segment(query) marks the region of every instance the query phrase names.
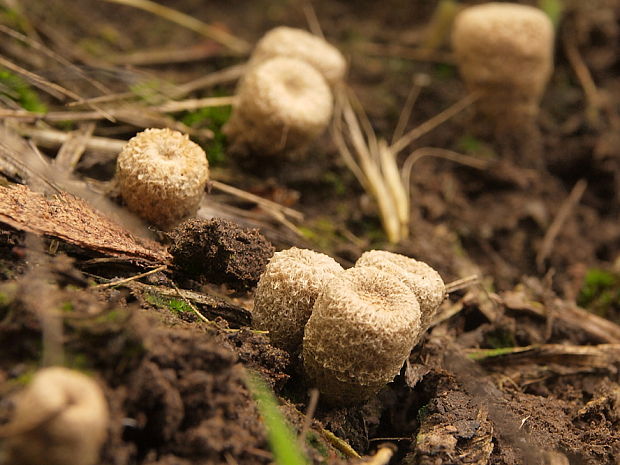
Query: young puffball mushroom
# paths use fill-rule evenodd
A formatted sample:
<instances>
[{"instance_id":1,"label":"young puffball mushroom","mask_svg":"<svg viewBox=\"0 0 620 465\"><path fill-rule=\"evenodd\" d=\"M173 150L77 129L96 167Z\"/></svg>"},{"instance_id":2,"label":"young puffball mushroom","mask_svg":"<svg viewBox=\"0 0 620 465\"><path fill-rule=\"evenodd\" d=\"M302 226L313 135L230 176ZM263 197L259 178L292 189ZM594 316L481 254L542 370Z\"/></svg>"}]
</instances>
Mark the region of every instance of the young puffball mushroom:
<instances>
[{"instance_id":1,"label":"young puffball mushroom","mask_svg":"<svg viewBox=\"0 0 620 465\"><path fill-rule=\"evenodd\" d=\"M304 327L310 315L317 296L322 289L325 281L343 270L339 264L329 256L310 250L293 247L274 254L261 277L257 286L252 316L254 328L269 331L269 337L273 345L293 353L298 353L303 339Z\"/></svg>"},{"instance_id":2,"label":"young puffball mushroom","mask_svg":"<svg viewBox=\"0 0 620 465\"><path fill-rule=\"evenodd\" d=\"M107 404L101 389L92 379L78 372L59 367L40 369L34 376L30 384L17 395L15 413L11 422L0 427L0 438L4 438L5 463L25 465L93 465L98 462L100 449L106 439L109 417Z\"/></svg>"},{"instance_id":3,"label":"young puffball mushroom","mask_svg":"<svg viewBox=\"0 0 620 465\"><path fill-rule=\"evenodd\" d=\"M540 100L552 72L554 29L552 23L545 13L534 7L510 3L491 2L466 8L456 16L452 34L452 44L460 72L470 91L480 91L481 97L477 104L478 110L489 119L505 126L520 125L535 118L538 113Z\"/></svg>"},{"instance_id":4,"label":"young puffball mushroom","mask_svg":"<svg viewBox=\"0 0 620 465\"><path fill-rule=\"evenodd\" d=\"M400 254L379 250L372 250L362 254L355 264L356 267L375 267L391 274L397 278L415 294L420 305L422 331L421 336L429 327L439 306L445 297L445 285L438 272L425 263Z\"/></svg>"},{"instance_id":5,"label":"young puffball mushroom","mask_svg":"<svg viewBox=\"0 0 620 465\"><path fill-rule=\"evenodd\" d=\"M202 198L209 176L208 162L205 152L185 134L167 129L147 129L129 140L118 157L116 175L122 196L129 209L151 223L163 228L170 228L185 218L195 213Z\"/></svg>"},{"instance_id":6,"label":"young puffball mushroom","mask_svg":"<svg viewBox=\"0 0 620 465\"><path fill-rule=\"evenodd\" d=\"M296 58L286 57L275 57L251 67L242 80L237 91L237 99L230 119L224 128L224 132L229 137L233 151L270 155L288 152L302 152L325 129L331 118L333 108L332 93L326 81L317 69L306 62Z\"/></svg>"},{"instance_id":7,"label":"young puffball mushroom","mask_svg":"<svg viewBox=\"0 0 620 465\"><path fill-rule=\"evenodd\" d=\"M317 69L331 86L343 80L347 67L346 60L339 50L320 37L301 29L282 26L269 30L257 44L253 52L249 63L250 67L276 56L296 58L309 63Z\"/></svg>"},{"instance_id":8,"label":"young puffball mushroom","mask_svg":"<svg viewBox=\"0 0 620 465\"><path fill-rule=\"evenodd\" d=\"M325 281L322 291L317 298L305 328L302 353L304 369L311 383L318 388L324 400L331 404L340 405L352 404L366 400L397 375L410 353L421 330L419 304L413 292L393 275L371 266L351 268Z\"/></svg>"}]
</instances>

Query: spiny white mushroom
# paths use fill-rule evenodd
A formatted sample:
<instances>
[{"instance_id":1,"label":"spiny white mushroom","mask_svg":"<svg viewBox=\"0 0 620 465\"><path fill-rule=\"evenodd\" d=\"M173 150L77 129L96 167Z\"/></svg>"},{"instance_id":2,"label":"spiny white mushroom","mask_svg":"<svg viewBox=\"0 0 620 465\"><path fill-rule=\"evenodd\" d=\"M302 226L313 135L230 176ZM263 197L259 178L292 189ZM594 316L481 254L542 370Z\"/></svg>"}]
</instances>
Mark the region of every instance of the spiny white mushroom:
<instances>
[{"instance_id":1,"label":"spiny white mushroom","mask_svg":"<svg viewBox=\"0 0 620 465\"><path fill-rule=\"evenodd\" d=\"M339 50L320 37L301 29L282 26L269 30L257 44L251 56L250 67L277 56L296 58L311 64L322 74L328 83L332 86L343 80L347 67L346 60Z\"/></svg>"},{"instance_id":2,"label":"spiny white mushroom","mask_svg":"<svg viewBox=\"0 0 620 465\"><path fill-rule=\"evenodd\" d=\"M208 162L205 152L186 135L169 129L147 129L129 140L118 157L116 175L122 196L129 209L151 223L164 228L172 227L185 218L195 213L202 198L209 176Z\"/></svg>"},{"instance_id":3,"label":"spiny white mushroom","mask_svg":"<svg viewBox=\"0 0 620 465\"><path fill-rule=\"evenodd\" d=\"M343 271L342 267L329 256L311 250L294 248L289 249L275 253L268 264L258 283L255 298L252 316L254 326L258 329L269 331L269 338L274 345L294 353L298 352L303 338L304 327L312 311L313 306L318 294L322 290L324 281L334 275Z\"/></svg>"},{"instance_id":4,"label":"spiny white mushroom","mask_svg":"<svg viewBox=\"0 0 620 465\"><path fill-rule=\"evenodd\" d=\"M257 154L271 155L288 152L302 152L317 137L323 132L331 118L333 107L333 100L330 88L321 74L311 65L297 58L283 57L274 57L250 68L241 82L237 91L237 98L231 117L224 130L230 141L233 151L250 152Z\"/></svg>"},{"instance_id":5,"label":"spiny white mushroom","mask_svg":"<svg viewBox=\"0 0 620 465\"><path fill-rule=\"evenodd\" d=\"M397 375L419 336L421 329L419 304L412 291L391 274L374 267L354 267L336 275L325 281L312 309L312 313L305 327L302 355L305 372L311 384L317 387L328 403L340 405L352 404L366 400Z\"/></svg>"},{"instance_id":6,"label":"spiny white mushroom","mask_svg":"<svg viewBox=\"0 0 620 465\"><path fill-rule=\"evenodd\" d=\"M15 411L11 422L0 427L0 438L4 438L5 463L25 465L93 465L98 462L100 450L106 438L109 418L107 403L100 387L92 379L78 372L60 367L40 369L34 376L30 384L17 395Z\"/></svg>"},{"instance_id":7,"label":"spiny white mushroom","mask_svg":"<svg viewBox=\"0 0 620 465\"><path fill-rule=\"evenodd\" d=\"M452 43L461 75L470 90L480 92L481 97L477 104L479 111L500 124L508 126L530 120L537 115L541 98L552 71L554 32L553 25L545 13L533 7L511 3L490 2L466 8L457 15L453 26Z\"/></svg>"},{"instance_id":8,"label":"spiny white mushroom","mask_svg":"<svg viewBox=\"0 0 620 465\"><path fill-rule=\"evenodd\" d=\"M445 297L445 285L438 272L425 263L400 254L379 250L372 250L362 254L355 264L356 267L375 267L391 274L397 278L415 294L420 305L422 330L426 331L432 322L437 309Z\"/></svg>"}]
</instances>

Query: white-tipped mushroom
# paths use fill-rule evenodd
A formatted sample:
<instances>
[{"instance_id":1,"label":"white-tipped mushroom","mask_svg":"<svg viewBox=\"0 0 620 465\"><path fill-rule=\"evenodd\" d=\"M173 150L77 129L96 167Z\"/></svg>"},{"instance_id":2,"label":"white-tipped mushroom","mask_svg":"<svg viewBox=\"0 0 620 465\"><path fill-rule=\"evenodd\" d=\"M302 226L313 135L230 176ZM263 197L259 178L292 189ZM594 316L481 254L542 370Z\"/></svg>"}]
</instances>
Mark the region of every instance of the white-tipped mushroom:
<instances>
[{"instance_id":1,"label":"white-tipped mushroom","mask_svg":"<svg viewBox=\"0 0 620 465\"><path fill-rule=\"evenodd\" d=\"M250 67L277 56L284 57L297 58L310 64L316 68L332 86L343 80L347 66L345 58L338 49L327 42L323 39L304 30L282 26L269 30L257 44L251 56Z\"/></svg>"},{"instance_id":2,"label":"white-tipped mushroom","mask_svg":"<svg viewBox=\"0 0 620 465\"><path fill-rule=\"evenodd\" d=\"M413 292L393 275L373 267L353 267L325 281L321 292L317 298L305 328L302 353L305 372L311 384L317 387L326 401L331 404L346 405L366 400L397 375L411 351L421 331L419 304Z\"/></svg>"},{"instance_id":3,"label":"white-tipped mushroom","mask_svg":"<svg viewBox=\"0 0 620 465\"><path fill-rule=\"evenodd\" d=\"M481 113L503 125L521 124L522 120L529 121L537 115L541 98L553 68L553 54L554 28L546 14L537 8L511 3L490 2L466 8L456 16L452 34L452 44L461 75L469 89L482 93L477 105Z\"/></svg>"},{"instance_id":4,"label":"white-tipped mushroom","mask_svg":"<svg viewBox=\"0 0 620 465\"><path fill-rule=\"evenodd\" d=\"M122 196L129 209L151 223L164 228L172 227L187 217L195 213L202 198L209 176L208 162L205 152L186 135L169 129L147 129L129 140L118 157L116 175Z\"/></svg>"},{"instance_id":5,"label":"white-tipped mushroom","mask_svg":"<svg viewBox=\"0 0 620 465\"><path fill-rule=\"evenodd\" d=\"M0 427L0 437L5 438L3 447L6 457L6 464L35 465L93 465L99 461L100 450L106 438L109 418L107 403L100 387L89 377L78 372L59 367L40 369L34 376L30 384L17 395L15 411L11 422Z\"/></svg>"},{"instance_id":6,"label":"white-tipped mushroom","mask_svg":"<svg viewBox=\"0 0 620 465\"><path fill-rule=\"evenodd\" d=\"M233 108L232 116L223 130L230 140L233 150L250 152L260 155L270 155L288 152L301 152L324 131L331 118L333 107L331 90L322 75L311 65L297 58L283 57L275 57L250 68L242 81L237 91L237 101Z\"/></svg>"}]
</instances>

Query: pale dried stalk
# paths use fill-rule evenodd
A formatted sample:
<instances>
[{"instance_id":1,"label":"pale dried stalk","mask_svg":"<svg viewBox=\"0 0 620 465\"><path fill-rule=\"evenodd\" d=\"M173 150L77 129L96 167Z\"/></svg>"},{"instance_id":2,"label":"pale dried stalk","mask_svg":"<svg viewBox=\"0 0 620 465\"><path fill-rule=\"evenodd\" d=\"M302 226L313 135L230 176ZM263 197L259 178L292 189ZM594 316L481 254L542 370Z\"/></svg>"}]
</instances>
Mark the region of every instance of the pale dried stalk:
<instances>
[{"instance_id":1,"label":"pale dried stalk","mask_svg":"<svg viewBox=\"0 0 620 465\"><path fill-rule=\"evenodd\" d=\"M249 43L223 30L203 22L191 16L168 7L149 0L105 0L108 2L121 4L144 10L173 22L198 33L223 45L233 51L240 54L244 54L248 53L251 47Z\"/></svg>"},{"instance_id":2,"label":"pale dried stalk","mask_svg":"<svg viewBox=\"0 0 620 465\"><path fill-rule=\"evenodd\" d=\"M476 100L479 96L471 94L400 137L398 135L406 123L417 94L422 84L415 82L409 101L402 113L391 146L384 139L378 139L366 115L354 95L343 88L338 89L333 129L333 139L346 165L376 202L383 227L389 241L395 244L407 238L410 232L410 175L413 164L423 156L435 156L445 158L478 168L486 168L486 163L474 158L446 150L431 148L426 148L422 154L415 150L409 157L401 170L397 163L397 155L416 139L437 127L464 109ZM356 104L357 112L353 109L352 102Z\"/></svg>"},{"instance_id":3,"label":"pale dried stalk","mask_svg":"<svg viewBox=\"0 0 620 465\"><path fill-rule=\"evenodd\" d=\"M386 154L382 156L379 150L379 144L374 133L368 124L364 135L357 115L354 111L347 95L343 91L338 93L337 107L334 132L334 140L341 155L349 167L368 193L373 197L378 206L380 218L389 241L396 244L403 238L401 232L401 222L398 215L399 208L395 204L394 196L382 171L382 157L386 166L395 162L394 158ZM349 144L353 150L349 150ZM388 171L393 171L388 167ZM345 123L343 128L342 121Z\"/></svg>"}]
</instances>

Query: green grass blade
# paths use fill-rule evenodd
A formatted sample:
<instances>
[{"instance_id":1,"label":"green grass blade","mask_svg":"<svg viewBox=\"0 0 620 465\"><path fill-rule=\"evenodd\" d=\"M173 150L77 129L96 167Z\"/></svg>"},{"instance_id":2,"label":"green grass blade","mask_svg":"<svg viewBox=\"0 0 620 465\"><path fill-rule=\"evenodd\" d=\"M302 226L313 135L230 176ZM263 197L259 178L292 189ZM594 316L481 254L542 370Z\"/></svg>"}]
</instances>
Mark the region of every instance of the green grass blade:
<instances>
[{"instance_id":1,"label":"green grass blade","mask_svg":"<svg viewBox=\"0 0 620 465\"><path fill-rule=\"evenodd\" d=\"M248 372L246 379L246 383L256 402L267 431L268 439L272 452L274 456L274 460L277 465L309 465L299 446L295 436L278 407L278 403L273 393L261 378L256 373Z\"/></svg>"}]
</instances>

